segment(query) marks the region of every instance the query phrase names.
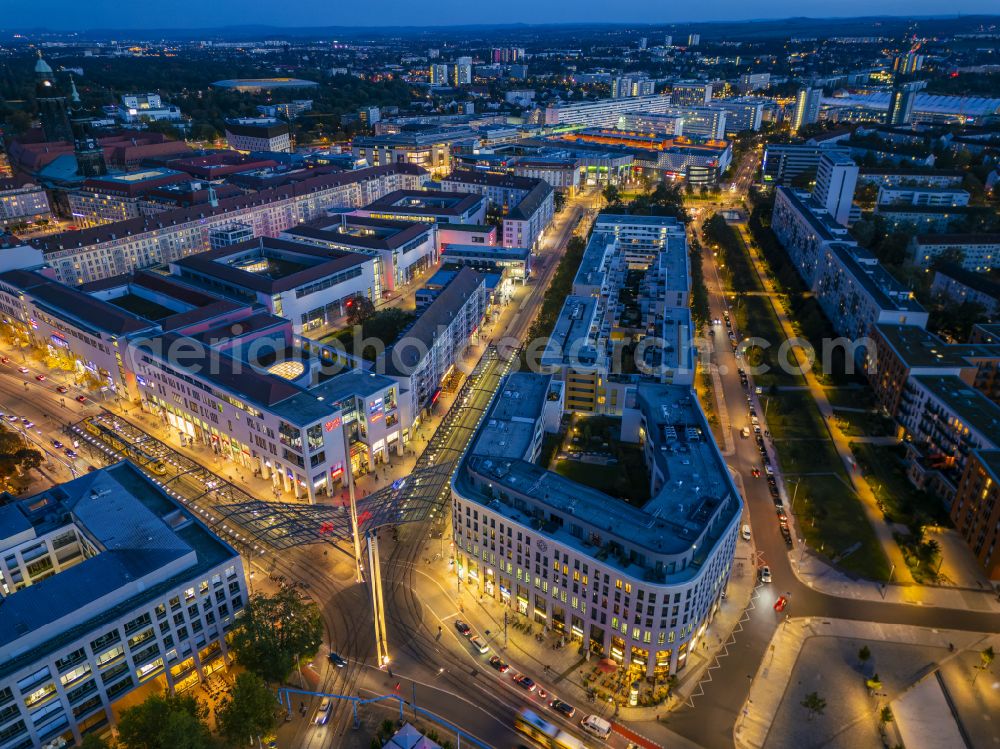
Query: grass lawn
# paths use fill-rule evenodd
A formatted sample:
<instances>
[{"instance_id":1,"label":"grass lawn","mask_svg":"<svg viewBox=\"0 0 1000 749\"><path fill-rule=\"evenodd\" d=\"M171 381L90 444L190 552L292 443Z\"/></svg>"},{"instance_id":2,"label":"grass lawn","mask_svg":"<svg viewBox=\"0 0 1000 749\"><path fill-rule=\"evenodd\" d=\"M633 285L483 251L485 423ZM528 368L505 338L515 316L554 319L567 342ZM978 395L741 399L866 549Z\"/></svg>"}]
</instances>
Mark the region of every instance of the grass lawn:
<instances>
[{"instance_id":1,"label":"grass lawn","mask_svg":"<svg viewBox=\"0 0 1000 749\"><path fill-rule=\"evenodd\" d=\"M913 527L930 523L950 527L951 522L943 503L931 494L917 489L907 479L903 463L906 448L901 445L884 446L861 443L851 443L851 448L876 497L884 506L888 522L898 522Z\"/></svg>"},{"instance_id":2,"label":"grass lawn","mask_svg":"<svg viewBox=\"0 0 1000 749\"><path fill-rule=\"evenodd\" d=\"M765 407L767 423L774 439L779 440L810 439L808 440L829 439L828 432L817 407L809 392L804 390L783 390L773 395L766 393L761 396L762 403Z\"/></svg>"},{"instance_id":3,"label":"grass lawn","mask_svg":"<svg viewBox=\"0 0 1000 749\"><path fill-rule=\"evenodd\" d=\"M889 563L857 497L849 486L838 477L832 476L804 476L799 487L795 505L800 533L804 535L810 547L841 569L870 579L885 580L889 573Z\"/></svg>"},{"instance_id":4,"label":"grass lawn","mask_svg":"<svg viewBox=\"0 0 1000 749\"><path fill-rule=\"evenodd\" d=\"M873 411L862 412L835 410L835 418L840 429L848 436L862 436L879 437L892 435L896 429L892 419L880 413Z\"/></svg>"},{"instance_id":5,"label":"grass lawn","mask_svg":"<svg viewBox=\"0 0 1000 749\"><path fill-rule=\"evenodd\" d=\"M827 399L833 408L851 408L874 409L876 405L874 394L870 388L866 387L826 387L825 392Z\"/></svg>"},{"instance_id":6,"label":"grass lawn","mask_svg":"<svg viewBox=\"0 0 1000 749\"><path fill-rule=\"evenodd\" d=\"M851 487L842 462L829 436L815 402L807 391L783 391L769 398L767 421L784 475L788 478L787 490L795 495L794 509L799 518L799 527L809 546L836 566L848 572L872 579L883 579L887 576L889 567L881 546L857 496ZM855 544L860 544L855 550L847 553Z\"/></svg>"},{"instance_id":7,"label":"grass lawn","mask_svg":"<svg viewBox=\"0 0 1000 749\"><path fill-rule=\"evenodd\" d=\"M634 505L641 506L649 500L649 477L641 449L638 445L628 445L618 444L613 447L619 462L615 464L602 465L573 460L557 460L552 468L558 474Z\"/></svg>"},{"instance_id":8,"label":"grass lawn","mask_svg":"<svg viewBox=\"0 0 1000 749\"><path fill-rule=\"evenodd\" d=\"M695 383L696 394L700 403L717 444L723 445L724 441L711 374L706 369L700 368Z\"/></svg>"},{"instance_id":9,"label":"grass lawn","mask_svg":"<svg viewBox=\"0 0 1000 749\"><path fill-rule=\"evenodd\" d=\"M793 476L798 474L813 473L835 473L842 476L843 470L841 460L831 441L819 439L812 440L803 439L775 440L778 453L778 459L784 474Z\"/></svg>"},{"instance_id":10,"label":"grass lawn","mask_svg":"<svg viewBox=\"0 0 1000 749\"><path fill-rule=\"evenodd\" d=\"M753 337L761 339L767 343L750 348L746 352L747 363L751 366L759 366L766 365L767 371L753 375L755 383L766 389L772 386L800 386L805 383L804 378L781 363L781 347L785 339L768 299L760 296L745 296L738 302L736 316L738 329L743 338ZM794 365L794 359L789 358L789 362Z\"/></svg>"},{"instance_id":11,"label":"grass lawn","mask_svg":"<svg viewBox=\"0 0 1000 749\"><path fill-rule=\"evenodd\" d=\"M752 266L747 249L740 236L738 230L726 223L718 213L705 224L709 245L713 250L718 244L718 259L721 265L720 272L728 290L737 292L756 291L762 290L760 280Z\"/></svg>"}]
</instances>

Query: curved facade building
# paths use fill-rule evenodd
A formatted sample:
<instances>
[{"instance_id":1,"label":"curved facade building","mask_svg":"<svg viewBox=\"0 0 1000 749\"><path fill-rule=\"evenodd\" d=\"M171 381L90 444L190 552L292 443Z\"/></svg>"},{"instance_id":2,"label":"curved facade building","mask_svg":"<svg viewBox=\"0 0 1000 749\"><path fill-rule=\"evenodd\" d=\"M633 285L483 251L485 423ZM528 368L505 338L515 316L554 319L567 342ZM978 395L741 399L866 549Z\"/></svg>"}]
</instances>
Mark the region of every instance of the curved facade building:
<instances>
[{"instance_id":1,"label":"curved facade building","mask_svg":"<svg viewBox=\"0 0 1000 749\"><path fill-rule=\"evenodd\" d=\"M666 675L680 670L717 610L732 568L742 504L692 391L684 385L638 384L622 417L622 440L641 443L650 476L650 499L639 507L584 486L535 464L547 425L558 425L560 384L543 375L519 373L509 376L452 483L456 575L471 590L494 597L514 612L565 635L567 640L586 644L597 657L609 657L641 675ZM621 466L594 464L593 471L617 471Z\"/></svg>"}]
</instances>

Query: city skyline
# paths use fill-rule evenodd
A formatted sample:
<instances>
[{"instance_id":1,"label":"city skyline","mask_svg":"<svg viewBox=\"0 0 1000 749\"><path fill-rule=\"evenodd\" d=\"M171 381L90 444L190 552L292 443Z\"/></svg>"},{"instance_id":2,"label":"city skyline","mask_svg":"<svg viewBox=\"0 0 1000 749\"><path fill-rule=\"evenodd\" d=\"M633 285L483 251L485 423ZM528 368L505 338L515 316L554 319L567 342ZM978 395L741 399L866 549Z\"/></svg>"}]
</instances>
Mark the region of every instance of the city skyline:
<instances>
[{"instance_id":1,"label":"city skyline","mask_svg":"<svg viewBox=\"0 0 1000 749\"><path fill-rule=\"evenodd\" d=\"M55 31L185 29L195 30L264 26L276 28L301 28L311 25L321 28L436 28L470 25L480 26L600 24L655 26L673 24L772 21L788 18L839 19L892 17L905 18L950 18L959 15L996 15L995 5L987 0L963 0L948 6L949 13L942 15L940 5L932 0L920 0L906 4L895 2L872 4L856 0L840 3L835 8L821 2L771 4L748 13L745 5L732 0L687 10L673 8L668 11L652 0L631 3L627 11L591 0L576 3L570 8L560 1L541 4L518 0L489 11L452 0L437 1L432 10L396 0L389 0L376 6L354 6L339 10L337 17L327 24L322 1L308 0L295 4L295 11L260 0L222 0L207 7L192 0L177 3L168 19L142 6L127 6L104 0L83 5L57 0L41 24L33 8L28 5L6 9L6 27L13 30L45 29ZM387 18L393 22L387 27L384 22Z\"/></svg>"},{"instance_id":2,"label":"city skyline","mask_svg":"<svg viewBox=\"0 0 1000 749\"><path fill-rule=\"evenodd\" d=\"M631 25L588 0L565 8L570 25L485 25L528 14L523 0L502 8L377 5L388 23L482 23L478 27L332 27L369 18L364 7L320 14L317 4L170 6L160 17L188 28L128 31L87 27L159 20L149 7L79 9L61 0L47 18L82 30L0 34L0 749L279 749L534 747L541 749L773 749L1000 745L1000 688L1000 288L1000 16L825 18ZM557 4L529 14L539 24L564 10Z\"/></svg>"}]
</instances>

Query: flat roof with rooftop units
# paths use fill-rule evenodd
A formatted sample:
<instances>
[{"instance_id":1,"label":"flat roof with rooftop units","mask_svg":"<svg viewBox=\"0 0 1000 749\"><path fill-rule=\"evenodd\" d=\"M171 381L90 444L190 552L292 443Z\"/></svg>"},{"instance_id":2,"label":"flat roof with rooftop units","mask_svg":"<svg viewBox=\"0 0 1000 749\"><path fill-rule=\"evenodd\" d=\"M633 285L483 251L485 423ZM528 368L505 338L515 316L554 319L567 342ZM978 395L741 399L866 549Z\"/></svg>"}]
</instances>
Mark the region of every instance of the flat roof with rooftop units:
<instances>
[{"instance_id":1,"label":"flat roof with rooftop units","mask_svg":"<svg viewBox=\"0 0 1000 749\"><path fill-rule=\"evenodd\" d=\"M565 363L596 364L599 357L593 332L593 328L601 301L595 296L568 296L553 329L541 358L541 363L545 365L559 365Z\"/></svg>"},{"instance_id":2,"label":"flat roof with rooftop units","mask_svg":"<svg viewBox=\"0 0 1000 749\"><path fill-rule=\"evenodd\" d=\"M1000 357L1000 343L963 343L949 344L931 332L918 326L908 325L877 324L875 328L884 341L893 349L899 359L910 369L917 369L927 367L965 367L970 366L969 358L986 357Z\"/></svg>"},{"instance_id":3,"label":"flat roof with rooftop units","mask_svg":"<svg viewBox=\"0 0 1000 749\"><path fill-rule=\"evenodd\" d=\"M194 586L228 564L241 592L246 592L238 553L128 461L122 461L21 501L5 494L0 500L0 547L9 553L22 550L37 559L39 549L52 556L60 549L54 572L3 597L0 619L0 687L78 648L78 660L88 661L82 644L117 627L189 585ZM146 661L133 652L137 667ZM78 553L70 554L76 544Z\"/></svg>"},{"instance_id":4,"label":"flat roof with rooftop units","mask_svg":"<svg viewBox=\"0 0 1000 749\"><path fill-rule=\"evenodd\" d=\"M593 557L604 543L612 541L638 554L603 562L643 579L661 573L664 580L690 578L739 517L742 504L690 387L647 383L639 386L634 409L626 415L622 430L644 440L654 479L652 498L639 508L515 456L530 437L530 424L525 421L523 430L513 430L511 413L539 416L549 380L538 377L539 388L524 395L524 406L507 397L498 397L454 481L456 495L485 505L492 511L539 530L547 538Z\"/></svg>"},{"instance_id":5,"label":"flat roof with rooftop units","mask_svg":"<svg viewBox=\"0 0 1000 749\"><path fill-rule=\"evenodd\" d=\"M911 378L936 398L947 405L949 410L967 427L995 442L1000 440L1000 406L993 402L982 392L955 376L917 375Z\"/></svg>"},{"instance_id":6,"label":"flat roof with rooftop units","mask_svg":"<svg viewBox=\"0 0 1000 749\"><path fill-rule=\"evenodd\" d=\"M420 220L440 220L446 223L476 223L477 215L480 219L485 210L485 200L481 195L469 193L461 193L432 190L397 190L373 202L361 210L365 213L375 218L397 219L411 216Z\"/></svg>"},{"instance_id":7,"label":"flat roof with rooftop units","mask_svg":"<svg viewBox=\"0 0 1000 749\"><path fill-rule=\"evenodd\" d=\"M183 258L172 263L172 267L181 277L197 283L208 283L225 292L233 286L272 294L287 291L329 276L334 276L369 262L364 256L353 253L313 247L308 244L278 239L261 237L255 239Z\"/></svg>"}]
</instances>

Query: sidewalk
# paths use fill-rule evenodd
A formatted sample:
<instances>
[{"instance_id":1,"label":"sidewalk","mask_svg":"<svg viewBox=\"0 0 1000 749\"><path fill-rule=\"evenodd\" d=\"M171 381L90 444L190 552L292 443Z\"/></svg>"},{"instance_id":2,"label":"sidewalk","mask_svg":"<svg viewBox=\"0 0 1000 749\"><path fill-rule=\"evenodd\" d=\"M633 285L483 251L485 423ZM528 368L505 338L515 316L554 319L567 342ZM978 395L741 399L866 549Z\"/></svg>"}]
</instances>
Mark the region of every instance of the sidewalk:
<instances>
[{"instance_id":1,"label":"sidewalk","mask_svg":"<svg viewBox=\"0 0 1000 749\"><path fill-rule=\"evenodd\" d=\"M597 664L598 658L580 653L580 643L566 641L566 645L556 650L553 646L563 638L554 632L544 632L541 624L530 621L530 634L515 628L514 623L527 624L529 619L510 608L506 609L508 619L507 638L504 646L504 605L490 596L479 597L464 586L459 598L460 617L480 633L489 632L488 642L503 658L512 660L511 669L523 669L545 689L556 694L585 712L589 710L630 724L653 721L699 695L709 668L718 666L720 659L726 657L737 625L744 616L756 583L753 546L740 541L726 596L697 646L689 652L686 666L677 676L677 682L666 702L654 707L619 707L617 713L609 703L592 702L584 678ZM443 589L453 589L453 581L445 564L439 567ZM538 634L543 634L542 640L535 639Z\"/></svg>"},{"instance_id":2,"label":"sidewalk","mask_svg":"<svg viewBox=\"0 0 1000 749\"><path fill-rule=\"evenodd\" d=\"M957 649L947 657L957 657L963 649L978 648L984 638L980 633L942 630L906 625L892 625L834 619L806 618L789 619L776 629L768 649L769 656L762 661L753 678L747 700L741 707L740 716L734 727L734 745L739 749L749 748L758 749L765 746L770 730L788 690L793 688L791 682L794 668L807 641L814 637L828 637L932 647L948 652L948 646L951 642ZM836 695L826 694L827 699L833 699Z\"/></svg>"},{"instance_id":3,"label":"sidewalk","mask_svg":"<svg viewBox=\"0 0 1000 749\"><path fill-rule=\"evenodd\" d=\"M911 584L893 584L886 586L878 581L853 579L826 564L809 551L804 550L800 544L790 556L791 568L800 582L822 593L844 598L933 607L1000 613L1000 602L996 593L990 590Z\"/></svg>"},{"instance_id":4,"label":"sidewalk","mask_svg":"<svg viewBox=\"0 0 1000 749\"><path fill-rule=\"evenodd\" d=\"M271 481L255 474L251 469L239 464L228 455L212 454L209 458L205 445L181 444L176 431L159 418L132 404L121 405L117 400L103 404L105 408L166 443L173 449L200 464L254 497L264 501L276 501L286 503L308 503L307 495L302 495L297 499L289 492L277 494ZM434 413L422 421L400 455L393 450L386 452L384 462L371 466L369 473L355 478L356 497L360 499L411 473L417 460L440 423L450 410L458 389L453 392L443 392ZM471 371L486 349L490 337L499 327L495 323L484 329L479 342L470 346L463 361L463 371ZM347 490L345 486L332 496L321 494L316 497L316 504L328 504L342 496L346 498ZM511 303L503 314L516 307Z\"/></svg>"},{"instance_id":5,"label":"sidewalk","mask_svg":"<svg viewBox=\"0 0 1000 749\"><path fill-rule=\"evenodd\" d=\"M860 475L857 464L849 447L849 439L836 425L834 412L823 388L816 378L811 368L805 368L804 375L808 388L819 410L832 442L840 457L849 478L862 504L865 514L877 537L889 562L893 565L898 581L910 583L914 582L901 550L892 535L892 531L878 507L875 496L864 477ZM762 260L758 253L750 249L751 245L745 224L738 224L737 229L760 281L766 290L774 292L773 284L761 265ZM782 304L774 304L774 298L770 297L771 307L786 339L793 340L798 337Z\"/></svg>"}]
</instances>

